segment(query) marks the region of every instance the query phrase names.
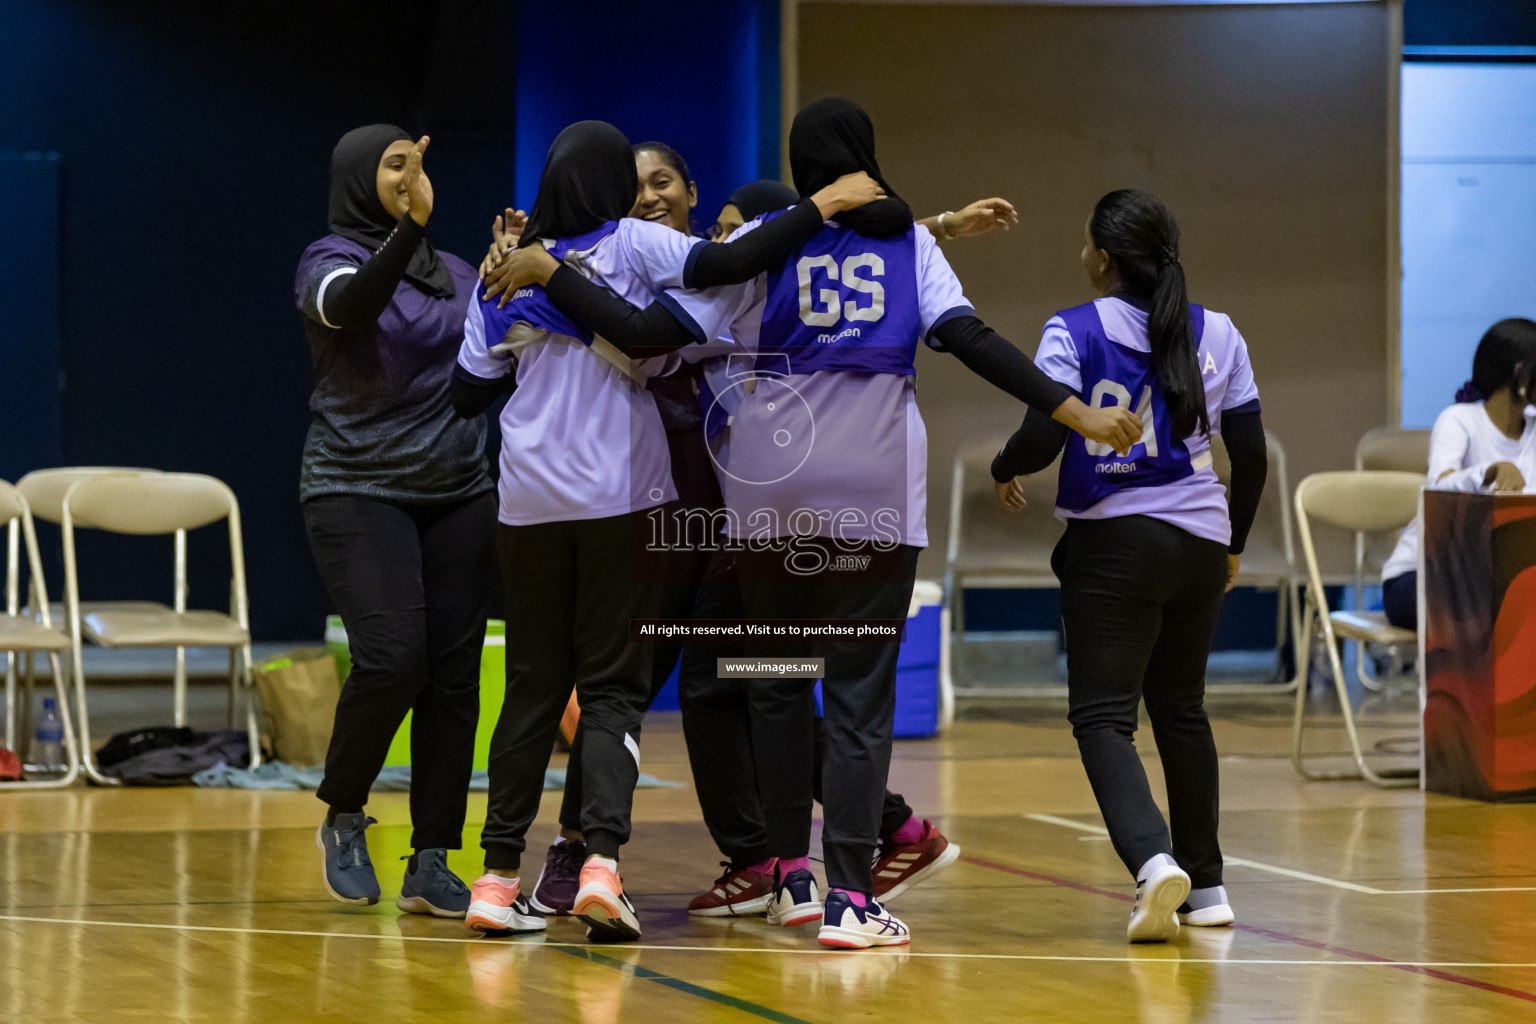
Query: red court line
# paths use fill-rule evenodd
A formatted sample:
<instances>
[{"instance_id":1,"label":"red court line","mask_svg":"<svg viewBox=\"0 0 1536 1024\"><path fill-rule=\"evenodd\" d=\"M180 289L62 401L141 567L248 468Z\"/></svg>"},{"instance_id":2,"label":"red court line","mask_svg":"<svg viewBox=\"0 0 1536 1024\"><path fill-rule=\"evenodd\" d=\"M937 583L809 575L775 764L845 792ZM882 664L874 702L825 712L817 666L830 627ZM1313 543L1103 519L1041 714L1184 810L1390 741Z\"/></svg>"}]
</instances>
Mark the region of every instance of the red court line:
<instances>
[{"instance_id":1,"label":"red court line","mask_svg":"<svg viewBox=\"0 0 1536 1024\"><path fill-rule=\"evenodd\" d=\"M1274 930L1238 923L1234 929L1276 940L1334 954L1359 961L1388 964L1393 968L1536 1003L1536 993L1490 983L1436 969L1396 963L1392 959L1339 946L1332 945ZM1124 902L1134 902L1133 896L1072 880L962 854L958 859L962 862L1044 882L1056 886L1107 897Z\"/></svg>"}]
</instances>

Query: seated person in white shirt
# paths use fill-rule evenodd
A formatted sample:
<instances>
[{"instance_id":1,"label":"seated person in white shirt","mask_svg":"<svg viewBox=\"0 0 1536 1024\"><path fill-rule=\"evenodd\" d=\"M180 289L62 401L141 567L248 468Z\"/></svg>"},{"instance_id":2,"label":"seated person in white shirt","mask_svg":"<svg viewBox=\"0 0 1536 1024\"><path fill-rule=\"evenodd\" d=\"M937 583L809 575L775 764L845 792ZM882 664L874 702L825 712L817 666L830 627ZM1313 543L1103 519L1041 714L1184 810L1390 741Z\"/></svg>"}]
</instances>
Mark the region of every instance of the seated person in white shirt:
<instances>
[{"instance_id":1,"label":"seated person in white shirt","mask_svg":"<svg viewBox=\"0 0 1536 1024\"><path fill-rule=\"evenodd\" d=\"M1494 324L1482 337L1474 357L1472 376L1457 393L1455 404L1441 412L1432 428L1429 467L1430 487L1445 490L1507 492L1536 491L1536 408L1531 408L1533 381L1536 377L1536 323L1524 318L1509 318ZM1391 625L1406 629L1417 630L1417 575L1420 523L1417 517L1408 525L1383 569L1384 612Z\"/></svg>"}]
</instances>

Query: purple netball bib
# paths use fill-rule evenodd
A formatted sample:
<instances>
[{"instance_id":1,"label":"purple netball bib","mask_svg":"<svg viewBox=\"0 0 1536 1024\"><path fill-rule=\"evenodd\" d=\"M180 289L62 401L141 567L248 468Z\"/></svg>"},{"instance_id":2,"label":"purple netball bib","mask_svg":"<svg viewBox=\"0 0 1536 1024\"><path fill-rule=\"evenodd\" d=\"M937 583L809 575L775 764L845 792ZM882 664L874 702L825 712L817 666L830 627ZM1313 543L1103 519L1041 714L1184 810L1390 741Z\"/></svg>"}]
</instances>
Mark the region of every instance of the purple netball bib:
<instances>
[{"instance_id":1,"label":"purple netball bib","mask_svg":"<svg viewBox=\"0 0 1536 1024\"><path fill-rule=\"evenodd\" d=\"M1116 344L1108 338L1094 302L1057 313L1064 322L1079 356L1084 402L1092 407L1125 406L1135 411L1144 424L1141 440L1122 458L1108 445L1092 442L1073 432L1069 435L1060 470L1056 506L1067 511L1082 512L1122 489L1163 485L1186 478L1193 472L1189 452L1181 438L1175 438L1149 353ZM1203 335L1204 311L1200 306L1190 305L1197 348Z\"/></svg>"},{"instance_id":2,"label":"purple netball bib","mask_svg":"<svg viewBox=\"0 0 1536 1024\"><path fill-rule=\"evenodd\" d=\"M876 239L828 224L781 268L769 273L759 349L759 367L786 373L799 374L828 370L900 374L913 374L913 360L921 332L914 227L895 237Z\"/></svg>"},{"instance_id":3,"label":"purple netball bib","mask_svg":"<svg viewBox=\"0 0 1536 1024\"><path fill-rule=\"evenodd\" d=\"M480 298L480 310L487 339L501 339L515 322L524 322L535 328L576 338L590 346L593 340L593 332L578 325L557 308L549 298L543 286L534 285L518 289L504 307L497 308L500 297ZM586 234L559 240L549 250L551 255L562 262L568 253L589 250L618 229L618 221L611 221Z\"/></svg>"}]
</instances>

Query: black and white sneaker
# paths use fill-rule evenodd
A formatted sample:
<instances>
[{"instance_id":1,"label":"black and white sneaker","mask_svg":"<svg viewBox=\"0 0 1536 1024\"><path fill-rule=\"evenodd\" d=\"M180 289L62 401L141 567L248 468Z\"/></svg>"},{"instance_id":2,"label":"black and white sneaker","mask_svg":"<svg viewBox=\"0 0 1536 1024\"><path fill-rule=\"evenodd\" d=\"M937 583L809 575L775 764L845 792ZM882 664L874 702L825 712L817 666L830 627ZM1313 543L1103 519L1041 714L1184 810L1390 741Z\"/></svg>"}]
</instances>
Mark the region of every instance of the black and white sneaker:
<instances>
[{"instance_id":1,"label":"black and white sneaker","mask_svg":"<svg viewBox=\"0 0 1536 1024\"><path fill-rule=\"evenodd\" d=\"M1171 863L1162 863L1149 870L1146 876L1138 881L1135 904L1127 928L1127 940L1133 943L1169 941L1178 935L1180 927L1178 910L1188 896L1191 886L1191 879L1182 869Z\"/></svg>"},{"instance_id":2,"label":"black and white sneaker","mask_svg":"<svg viewBox=\"0 0 1536 1024\"><path fill-rule=\"evenodd\" d=\"M882 905L871 898L864 907L856 906L844 892L834 890L826 897L823 922L818 935L819 944L826 947L849 949L868 948L879 945L902 945L910 942L910 931L902 921L889 913Z\"/></svg>"}]
</instances>

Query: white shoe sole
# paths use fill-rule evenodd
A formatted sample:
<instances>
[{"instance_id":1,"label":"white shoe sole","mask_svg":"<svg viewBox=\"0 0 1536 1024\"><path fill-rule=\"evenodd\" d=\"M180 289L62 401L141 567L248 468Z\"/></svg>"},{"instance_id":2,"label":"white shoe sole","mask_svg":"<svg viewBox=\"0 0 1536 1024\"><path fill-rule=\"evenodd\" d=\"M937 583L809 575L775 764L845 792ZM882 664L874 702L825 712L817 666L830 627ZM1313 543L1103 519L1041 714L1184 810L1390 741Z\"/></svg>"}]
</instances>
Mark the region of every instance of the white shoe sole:
<instances>
[{"instance_id":1,"label":"white shoe sole","mask_svg":"<svg viewBox=\"0 0 1536 1024\"><path fill-rule=\"evenodd\" d=\"M910 933L898 935L872 935L856 930L824 925L818 932L818 944L832 948L856 949L890 945L904 945L910 942Z\"/></svg>"},{"instance_id":2,"label":"white shoe sole","mask_svg":"<svg viewBox=\"0 0 1536 1024\"><path fill-rule=\"evenodd\" d=\"M345 904L358 905L374 905L378 903L378 897L347 898L341 895L332 888L326 868L324 856L326 849L323 837L324 824L317 828L316 839L316 845L322 852L322 881L327 892L334 899Z\"/></svg>"},{"instance_id":3,"label":"white shoe sole","mask_svg":"<svg viewBox=\"0 0 1536 1024\"><path fill-rule=\"evenodd\" d=\"M583 887L578 893L572 913L587 922L589 927L588 940L597 942L618 941L634 941L640 939L641 931L637 918L622 899L616 899L614 893L604 885L594 883Z\"/></svg>"},{"instance_id":4,"label":"white shoe sole","mask_svg":"<svg viewBox=\"0 0 1536 1024\"><path fill-rule=\"evenodd\" d=\"M403 895L397 898L395 905L402 912L433 916L438 918L451 919L462 919L466 917L466 911L456 911L439 908L422 897L404 897Z\"/></svg>"},{"instance_id":5,"label":"white shoe sole","mask_svg":"<svg viewBox=\"0 0 1536 1024\"><path fill-rule=\"evenodd\" d=\"M1233 925L1235 921L1235 916L1229 904L1221 904L1213 907L1204 908L1187 913L1180 913L1178 917L1180 924L1194 927L1220 927Z\"/></svg>"},{"instance_id":6,"label":"white shoe sole","mask_svg":"<svg viewBox=\"0 0 1536 1024\"><path fill-rule=\"evenodd\" d=\"M876 899L885 905L912 888L922 883L957 860L961 852L959 845L951 842L944 851L935 861L883 894L876 894Z\"/></svg>"},{"instance_id":7,"label":"white shoe sole","mask_svg":"<svg viewBox=\"0 0 1536 1024\"><path fill-rule=\"evenodd\" d=\"M690 916L705 917L753 916L762 915L767 911L772 900L772 895L768 894L746 901L730 905L712 908L688 911Z\"/></svg>"},{"instance_id":8,"label":"white shoe sole","mask_svg":"<svg viewBox=\"0 0 1536 1024\"><path fill-rule=\"evenodd\" d=\"M1127 939L1133 943L1169 941L1176 937L1180 927L1177 910L1187 897L1191 884L1189 876L1177 867L1164 866L1154 871L1145 881L1141 903L1134 909L1127 928Z\"/></svg>"},{"instance_id":9,"label":"white shoe sole","mask_svg":"<svg viewBox=\"0 0 1536 1024\"><path fill-rule=\"evenodd\" d=\"M544 918L521 914L513 907L504 907L485 901L473 901L464 916L468 929L479 932L540 932L546 930L547 924Z\"/></svg>"}]
</instances>

